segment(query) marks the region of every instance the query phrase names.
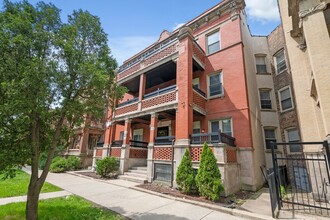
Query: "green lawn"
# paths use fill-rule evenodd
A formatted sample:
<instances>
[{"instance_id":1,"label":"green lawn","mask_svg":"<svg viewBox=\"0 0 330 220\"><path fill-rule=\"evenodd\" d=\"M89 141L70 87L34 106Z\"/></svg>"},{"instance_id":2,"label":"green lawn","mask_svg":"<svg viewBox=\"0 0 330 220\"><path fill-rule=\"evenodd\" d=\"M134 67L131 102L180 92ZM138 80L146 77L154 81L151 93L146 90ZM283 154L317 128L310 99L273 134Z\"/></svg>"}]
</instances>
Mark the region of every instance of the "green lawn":
<instances>
[{"instance_id":1,"label":"green lawn","mask_svg":"<svg viewBox=\"0 0 330 220\"><path fill-rule=\"evenodd\" d=\"M26 195L28 187L30 177L31 176L26 173L22 171L18 171L16 175L13 179L10 179L2 180L3 175L0 175L0 198L16 196ZM46 182L45 183L41 191L41 193L58 191L62 190L62 189Z\"/></svg>"},{"instance_id":2,"label":"green lawn","mask_svg":"<svg viewBox=\"0 0 330 220\"><path fill-rule=\"evenodd\" d=\"M93 204L79 197L75 196L67 196L69 197L56 198L54 199L40 200L39 205L39 219L46 220L62 220L66 219L75 220L121 220L126 218L118 214L113 212L106 209L98 208L93 206ZM4 219L17 220L25 219L25 202L21 202L19 203L13 203L1 206L0 207L0 219Z\"/></svg>"}]
</instances>

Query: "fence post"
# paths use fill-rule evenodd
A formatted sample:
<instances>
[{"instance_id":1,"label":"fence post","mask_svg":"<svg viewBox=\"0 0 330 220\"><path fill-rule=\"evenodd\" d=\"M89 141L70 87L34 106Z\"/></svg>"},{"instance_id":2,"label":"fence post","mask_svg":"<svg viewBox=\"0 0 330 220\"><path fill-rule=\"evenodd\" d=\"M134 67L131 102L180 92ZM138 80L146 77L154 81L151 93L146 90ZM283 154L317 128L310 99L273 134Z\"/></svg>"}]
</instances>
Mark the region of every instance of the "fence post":
<instances>
[{"instance_id":1,"label":"fence post","mask_svg":"<svg viewBox=\"0 0 330 220\"><path fill-rule=\"evenodd\" d=\"M275 184L276 194L277 200L278 208L279 210L281 206L280 199L280 193L279 189L280 187L278 177L277 163L276 159L275 148L276 144L275 142L271 142L271 150L273 161L274 178Z\"/></svg>"},{"instance_id":2,"label":"fence post","mask_svg":"<svg viewBox=\"0 0 330 220\"><path fill-rule=\"evenodd\" d=\"M330 165L330 151L329 146L330 148L328 141L324 141L323 144L323 145L325 149L327 162L326 167L328 174L328 178L330 184L330 175L329 171Z\"/></svg>"}]
</instances>

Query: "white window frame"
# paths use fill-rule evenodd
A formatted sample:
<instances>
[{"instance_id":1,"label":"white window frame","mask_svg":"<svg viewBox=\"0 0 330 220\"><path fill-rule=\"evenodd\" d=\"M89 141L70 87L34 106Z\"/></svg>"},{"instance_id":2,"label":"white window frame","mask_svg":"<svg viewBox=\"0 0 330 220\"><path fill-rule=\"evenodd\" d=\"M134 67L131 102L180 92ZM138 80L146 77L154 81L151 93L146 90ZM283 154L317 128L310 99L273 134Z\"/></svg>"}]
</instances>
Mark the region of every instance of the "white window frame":
<instances>
[{"instance_id":1,"label":"white window frame","mask_svg":"<svg viewBox=\"0 0 330 220\"><path fill-rule=\"evenodd\" d=\"M280 108L280 110L282 113L285 112L289 111L293 109L294 109L294 105L292 93L291 88L291 86L286 86L284 87L279 90L278 91L278 96ZM288 89L289 89L291 101L292 107L287 109L283 110L282 105L281 92L287 89Z\"/></svg>"},{"instance_id":2,"label":"white window frame","mask_svg":"<svg viewBox=\"0 0 330 220\"><path fill-rule=\"evenodd\" d=\"M223 97L224 95L224 88L223 75L222 71L217 71L219 72L212 73L208 75L207 76L207 88L208 94L207 94L209 99L220 97ZM214 75L216 75L219 74L220 76L220 82L222 86L221 93L216 95L211 96L210 93L210 77Z\"/></svg>"},{"instance_id":3,"label":"white window frame","mask_svg":"<svg viewBox=\"0 0 330 220\"><path fill-rule=\"evenodd\" d=\"M266 135L265 129L266 130L273 130L274 132L275 139L277 142L278 137L277 139L277 128L275 127L263 127L264 143L265 150L271 150L271 148L267 148ZM277 146L275 144L275 150L277 150ZM270 139L269 137L268 139Z\"/></svg>"},{"instance_id":4,"label":"white window frame","mask_svg":"<svg viewBox=\"0 0 330 220\"><path fill-rule=\"evenodd\" d=\"M269 111L274 109L274 104L272 94L272 89L268 88L259 88L259 101L260 109L263 111L267 111L267 110ZM270 103L271 101L271 107L270 109L266 108L262 108L260 92L263 92L264 91L269 93Z\"/></svg>"},{"instance_id":5,"label":"white window frame","mask_svg":"<svg viewBox=\"0 0 330 220\"><path fill-rule=\"evenodd\" d=\"M205 35L206 50L207 54L208 55L213 54L221 50L221 40L220 33L220 29L215 29L217 30L213 30ZM218 34L219 38L219 49L211 53L209 51L209 45L208 40L209 36L213 35L214 34Z\"/></svg>"},{"instance_id":6,"label":"white window frame","mask_svg":"<svg viewBox=\"0 0 330 220\"><path fill-rule=\"evenodd\" d=\"M200 121L194 121L193 124L193 132L195 129L199 129L199 133L201 133L201 127L200 123L201 125Z\"/></svg>"},{"instance_id":7,"label":"white window frame","mask_svg":"<svg viewBox=\"0 0 330 220\"><path fill-rule=\"evenodd\" d=\"M256 66L255 64L256 72L257 74L262 75L268 74L268 66L267 68L266 56L268 55L264 54L255 54L255 62ZM266 71L264 72L260 72L259 74L258 70L257 65L261 65L259 64L257 64L257 58L263 58L264 64L266 68Z\"/></svg>"},{"instance_id":8,"label":"white window frame","mask_svg":"<svg viewBox=\"0 0 330 220\"><path fill-rule=\"evenodd\" d=\"M296 130L298 134L299 138L298 141L300 142L301 140L299 135L299 131L297 127L289 127L291 128L286 128L284 134L285 132L285 136L286 142L290 143L288 142L290 142L289 137L289 131L291 131ZM288 152L291 154L300 154L304 151L303 150L301 147L301 151L291 151L290 145L288 145Z\"/></svg>"},{"instance_id":9,"label":"white window frame","mask_svg":"<svg viewBox=\"0 0 330 220\"><path fill-rule=\"evenodd\" d=\"M209 120L209 133L213 132L212 131L212 128L211 123L214 122L218 122L219 124L219 129L220 127L222 134L223 132L222 128L221 130L222 126L222 121L225 120L230 120L231 132L231 136L234 137L233 122L232 118L230 117L226 117L228 118L222 118Z\"/></svg>"},{"instance_id":10,"label":"white window frame","mask_svg":"<svg viewBox=\"0 0 330 220\"><path fill-rule=\"evenodd\" d=\"M143 141L143 128L139 128L141 129L134 129L133 131L132 140L135 140L134 137L135 136L141 136L141 140L136 140L137 141Z\"/></svg>"},{"instance_id":11,"label":"white window frame","mask_svg":"<svg viewBox=\"0 0 330 220\"><path fill-rule=\"evenodd\" d=\"M274 60L275 74L278 75L282 73L287 70L288 66L287 65L286 57L284 49L282 49L275 54L274 55ZM278 64L277 59L278 61L278 57L282 52L283 54L284 60L286 68L282 70L279 73L278 70Z\"/></svg>"}]
</instances>

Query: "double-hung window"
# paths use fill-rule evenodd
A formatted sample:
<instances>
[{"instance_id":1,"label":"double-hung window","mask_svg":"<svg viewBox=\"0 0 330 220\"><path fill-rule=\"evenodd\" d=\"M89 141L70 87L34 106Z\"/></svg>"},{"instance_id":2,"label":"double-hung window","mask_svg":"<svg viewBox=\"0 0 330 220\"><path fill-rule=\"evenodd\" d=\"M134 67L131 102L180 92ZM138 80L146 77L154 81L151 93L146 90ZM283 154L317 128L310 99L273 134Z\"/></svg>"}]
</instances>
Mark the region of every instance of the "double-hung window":
<instances>
[{"instance_id":1,"label":"double-hung window","mask_svg":"<svg viewBox=\"0 0 330 220\"><path fill-rule=\"evenodd\" d=\"M282 50L275 55L276 67L276 72L277 74L281 73L285 70L287 69L286 63L285 59L284 50Z\"/></svg>"},{"instance_id":2,"label":"double-hung window","mask_svg":"<svg viewBox=\"0 0 330 220\"><path fill-rule=\"evenodd\" d=\"M284 111L286 111L292 109L293 107L291 92L290 87L286 87L284 88L280 90L279 89L279 93L280 105L282 113Z\"/></svg>"},{"instance_id":3,"label":"double-hung window","mask_svg":"<svg viewBox=\"0 0 330 220\"><path fill-rule=\"evenodd\" d=\"M271 149L271 144L272 142L276 142L276 133L274 128L265 128L264 131L265 139L266 149Z\"/></svg>"},{"instance_id":4,"label":"double-hung window","mask_svg":"<svg viewBox=\"0 0 330 220\"><path fill-rule=\"evenodd\" d=\"M263 90L259 90L260 97L260 101L261 109L272 109L271 97L270 92L272 90L261 89Z\"/></svg>"},{"instance_id":5,"label":"double-hung window","mask_svg":"<svg viewBox=\"0 0 330 220\"><path fill-rule=\"evenodd\" d=\"M218 30L217 32L215 32L211 34L207 35L207 53L210 54L211 54L219 50L220 50L220 35Z\"/></svg>"},{"instance_id":6,"label":"double-hung window","mask_svg":"<svg viewBox=\"0 0 330 220\"><path fill-rule=\"evenodd\" d=\"M298 135L298 130L294 128L292 129L290 129L286 130L287 137L287 141L290 143L300 142L299 133ZM291 152L301 152L301 146L298 144L289 144L290 153Z\"/></svg>"},{"instance_id":7,"label":"double-hung window","mask_svg":"<svg viewBox=\"0 0 330 220\"><path fill-rule=\"evenodd\" d=\"M266 58L265 55L257 55L255 56L256 66L257 74L266 74L267 72L266 60L264 59Z\"/></svg>"},{"instance_id":8,"label":"double-hung window","mask_svg":"<svg viewBox=\"0 0 330 220\"><path fill-rule=\"evenodd\" d=\"M223 85L222 78L222 74L221 72L219 73L212 74L208 76L208 87L209 97L212 97L219 96L223 95Z\"/></svg>"}]
</instances>

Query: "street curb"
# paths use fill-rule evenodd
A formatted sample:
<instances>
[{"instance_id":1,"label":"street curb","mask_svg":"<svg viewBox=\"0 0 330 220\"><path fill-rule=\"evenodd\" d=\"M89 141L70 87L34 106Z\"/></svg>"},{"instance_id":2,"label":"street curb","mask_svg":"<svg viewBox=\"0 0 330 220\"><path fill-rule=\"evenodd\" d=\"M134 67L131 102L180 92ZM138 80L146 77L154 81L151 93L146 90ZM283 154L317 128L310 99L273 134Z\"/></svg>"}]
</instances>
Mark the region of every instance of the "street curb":
<instances>
[{"instance_id":1,"label":"street curb","mask_svg":"<svg viewBox=\"0 0 330 220\"><path fill-rule=\"evenodd\" d=\"M192 200L184 199L167 195L160 193L152 191L137 187L128 187L131 189L139 191L158 196L169 199L186 203L196 205L214 210L218 211L238 217L246 218L256 220L265 220L274 219L272 218L264 215L248 212L243 210L233 209L223 207L206 203Z\"/></svg>"}]
</instances>

